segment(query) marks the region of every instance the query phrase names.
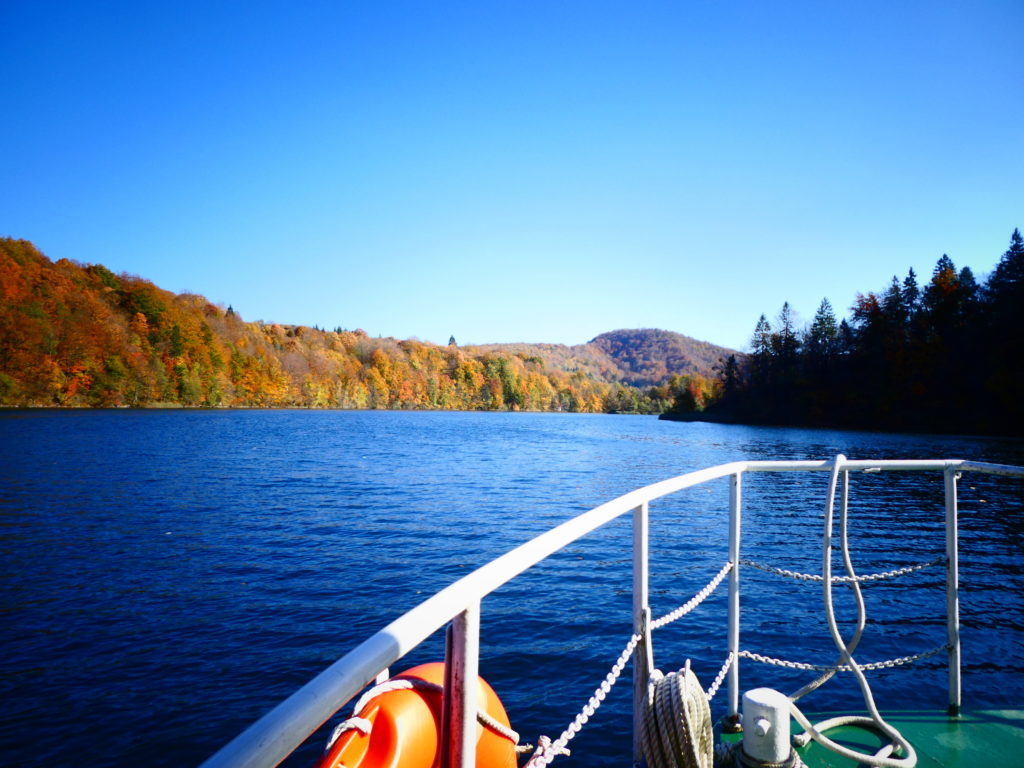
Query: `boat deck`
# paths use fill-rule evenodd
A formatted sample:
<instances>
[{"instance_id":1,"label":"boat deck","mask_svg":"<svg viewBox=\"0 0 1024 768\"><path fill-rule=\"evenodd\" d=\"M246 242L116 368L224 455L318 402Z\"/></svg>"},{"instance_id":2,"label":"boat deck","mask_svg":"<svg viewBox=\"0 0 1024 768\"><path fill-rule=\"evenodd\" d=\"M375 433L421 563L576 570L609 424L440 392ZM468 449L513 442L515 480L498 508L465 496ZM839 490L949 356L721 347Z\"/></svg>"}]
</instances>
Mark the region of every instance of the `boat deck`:
<instances>
[{"instance_id":1,"label":"boat deck","mask_svg":"<svg viewBox=\"0 0 1024 768\"><path fill-rule=\"evenodd\" d=\"M944 713L931 711L883 712L883 716L911 742L918 753L918 768L983 768L987 766L1024 766L1024 709L968 711L953 719ZM855 768L859 763L837 755L813 742L797 752L809 768ZM839 743L859 751L872 753L882 745L878 736L861 729L844 727L829 731L828 735ZM815 722L843 713L820 713L809 717ZM739 740L739 735L723 735L721 739L730 742ZM794 732L802 730L793 722Z\"/></svg>"}]
</instances>

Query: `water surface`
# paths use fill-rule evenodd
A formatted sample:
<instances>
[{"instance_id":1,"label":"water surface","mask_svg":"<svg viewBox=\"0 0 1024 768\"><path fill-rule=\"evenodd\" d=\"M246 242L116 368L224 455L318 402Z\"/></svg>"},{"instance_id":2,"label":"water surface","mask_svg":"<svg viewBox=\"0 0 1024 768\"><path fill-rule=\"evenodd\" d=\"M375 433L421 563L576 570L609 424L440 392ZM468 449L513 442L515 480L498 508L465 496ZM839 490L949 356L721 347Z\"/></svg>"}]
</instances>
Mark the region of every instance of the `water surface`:
<instances>
[{"instance_id":1,"label":"water surface","mask_svg":"<svg viewBox=\"0 0 1024 768\"><path fill-rule=\"evenodd\" d=\"M196 764L354 645L447 583L561 521L639 486L699 468L739 459L874 458L964 458L1024 464L1022 441L657 422L653 417L542 414L280 411L0 411L0 696L0 750L6 764L181 765ZM565 550L484 601L481 672L497 690L524 739L560 734L608 670L630 635L630 525L622 519ZM990 707L1024 704L1024 487L1016 482L967 475L961 483L961 550L965 704ZM853 486L851 541L858 567L865 572L929 559L943 551L942 480L938 473L923 479L859 474ZM657 615L684 603L726 560L727 483L720 481L652 506L652 601ZM745 488L743 556L802 571L820 569L820 530L826 475L749 478ZM821 614L820 590L744 569L743 647L804 661L827 662L834 651ZM945 642L943 572L932 568L901 581L868 587L869 628L858 657L866 662L928 649ZM656 664L667 671L689 659L706 686L725 657L724 588L690 616L655 635ZM575 742L568 765L622 765L629 756L629 683L624 680ZM879 706L945 708L945 665L941 655L905 671L873 675ZM807 680L806 675L743 663L743 688L766 684L790 692ZM810 709L859 709L859 694L846 679L832 684L806 702ZM435 636L401 666L442 658L442 640ZM322 744L320 735L290 762L307 766ZM836 593L846 627L853 617L847 593ZM716 717L725 705L724 692L712 703Z\"/></svg>"}]
</instances>

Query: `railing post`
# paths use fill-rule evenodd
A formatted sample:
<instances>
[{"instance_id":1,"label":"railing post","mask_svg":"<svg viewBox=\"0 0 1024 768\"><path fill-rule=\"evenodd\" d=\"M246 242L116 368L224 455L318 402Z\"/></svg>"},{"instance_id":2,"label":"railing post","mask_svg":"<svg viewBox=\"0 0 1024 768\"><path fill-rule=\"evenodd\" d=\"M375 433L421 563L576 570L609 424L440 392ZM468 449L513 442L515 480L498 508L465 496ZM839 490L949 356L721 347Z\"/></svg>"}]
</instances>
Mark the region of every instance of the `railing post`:
<instances>
[{"instance_id":1,"label":"railing post","mask_svg":"<svg viewBox=\"0 0 1024 768\"><path fill-rule=\"evenodd\" d=\"M739 711L739 661L740 601L739 566L742 493L742 472L731 475L729 529L729 559L732 564L729 580L728 607L728 643L732 664L728 673L729 707L728 715L731 720L738 723Z\"/></svg>"},{"instance_id":2,"label":"railing post","mask_svg":"<svg viewBox=\"0 0 1024 768\"><path fill-rule=\"evenodd\" d=\"M641 741L649 680L653 665L653 653L650 640L649 573L648 555L649 547L649 511L648 502L644 502L633 510L633 632L641 636L633 657L633 760L635 764L643 760Z\"/></svg>"},{"instance_id":3,"label":"railing post","mask_svg":"<svg viewBox=\"0 0 1024 768\"><path fill-rule=\"evenodd\" d=\"M475 602L455 617L447 629L446 640L446 660L441 729L441 768L474 768L476 752L476 732L479 655L480 602Z\"/></svg>"},{"instance_id":4,"label":"railing post","mask_svg":"<svg viewBox=\"0 0 1024 768\"><path fill-rule=\"evenodd\" d=\"M947 574L947 640L949 647L949 714L954 717L959 714L961 703L961 658L958 590L959 586L958 563L957 483L958 475L954 467L947 467L944 472Z\"/></svg>"}]
</instances>

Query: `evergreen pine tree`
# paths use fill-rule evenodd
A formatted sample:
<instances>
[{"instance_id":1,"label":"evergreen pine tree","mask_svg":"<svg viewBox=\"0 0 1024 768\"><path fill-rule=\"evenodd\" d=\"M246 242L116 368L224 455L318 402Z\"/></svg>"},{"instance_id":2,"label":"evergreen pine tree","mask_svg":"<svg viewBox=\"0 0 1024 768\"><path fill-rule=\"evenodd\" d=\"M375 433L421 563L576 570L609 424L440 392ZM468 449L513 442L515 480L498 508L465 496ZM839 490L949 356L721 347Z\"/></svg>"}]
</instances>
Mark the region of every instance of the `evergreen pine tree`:
<instances>
[{"instance_id":1,"label":"evergreen pine tree","mask_svg":"<svg viewBox=\"0 0 1024 768\"><path fill-rule=\"evenodd\" d=\"M937 262L931 281L924 289L923 303L929 325L942 336L955 325L958 313L959 293L959 278L954 262L945 253Z\"/></svg>"},{"instance_id":2,"label":"evergreen pine tree","mask_svg":"<svg viewBox=\"0 0 1024 768\"><path fill-rule=\"evenodd\" d=\"M778 323L778 332L773 338L776 355L785 363L794 360L799 350L799 342L796 332L794 315L788 301L785 301L777 319Z\"/></svg>"},{"instance_id":3,"label":"evergreen pine tree","mask_svg":"<svg viewBox=\"0 0 1024 768\"><path fill-rule=\"evenodd\" d=\"M740 385L740 374L739 365L735 354L730 354L724 362L720 360L720 366L717 366L721 373L722 389L722 399L727 401L733 399L739 391Z\"/></svg>"},{"instance_id":4,"label":"evergreen pine tree","mask_svg":"<svg viewBox=\"0 0 1024 768\"><path fill-rule=\"evenodd\" d=\"M902 294L903 305L909 318L912 319L916 316L920 308L920 290L917 282L916 275L912 267L908 271L907 277L903 280Z\"/></svg>"},{"instance_id":5,"label":"evergreen pine tree","mask_svg":"<svg viewBox=\"0 0 1024 768\"><path fill-rule=\"evenodd\" d=\"M988 418L990 428L1012 434L1024 434L1024 400L1020 397L1024 389L1024 267L1024 241L1019 230L1015 229L1011 237L1010 246L1002 256L986 285L985 293L988 322L986 340L988 365L992 368L989 380L992 390L988 399Z\"/></svg>"},{"instance_id":6,"label":"evergreen pine tree","mask_svg":"<svg viewBox=\"0 0 1024 768\"><path fill-rule=\"evenodd\" d=\"M831 356L836 352L839 330L833 308L828 299L824 298L819 306L806 337L805 347L808 353L815 357L822 358Z\"/></svg>"},{"instance_id":7,"label":"evergreen pine tree","mask_svg":"<svg viewBox=\"0 0 1024 768\"><path fill-rule=\"evenodd\" d=\"M856 348L856 336L853 329L845 318L839 324L838 342L839 352L842 355L848 355L854 352Z\"/></svg>"},{"instance_id":8,"label":"evergreen pine tree","mask_svg":"<svg viewBox=\"0 0 1024 768\"><path fill-rule=\"evenodd\" d=\"M770 358L772 353L771 332L771 327L763 313L760 316L751 339L751 346L753 354L757 357L762 358Z\"/></svg>"},{"instance_id":9,"label":"evergreen pine tree","mask_svg":"<svg viewBox=\"0 0 1024 768\"><path fill-rule=\"evenodd\" d=\"M764 314L761 314L755 328L750 344L752 351L750 363L751 380L755 387L766 382L773 364L773 355L772 332L771 327Z\"/></svg>"},{"instance_id":10,"label":"evergreen pine tree","mask_svg":"<svg viewBox=\"0 0 1024 768\"><path fill-rule=\"evenodd\" d=\"M1024 242L1019 229L1015 229L1011 237L1010 247L1003 255L990 277L986 286L989 301L994 305L1001 305L1009 306L1014 303L1020 304L1024 294Z\"/></svg>"},{"instance_id":11,"label":"evergreen pine tree","mask_svg":"<svg viewBox=\"0 0 1024 768\"><path fill-rule=\"evenodd\" d=\"M907 313L903 295L903 290L898 278L894 275L889 286L882 297L881 308L884 317L892 329L900 328L906 323Z\"/></svg>"},{"instance_id":12,"label":"evergreen pine tree","mask_svg":"<svg viewBox=\"0 0 1024 768\"><path fill-rule=\"evenodd\" d=\"M965 266L960 271L958 278L959 306L960 320L970 322L977 313L981 299L981 290L969 266Z\"/></svg>"}]
</instances>

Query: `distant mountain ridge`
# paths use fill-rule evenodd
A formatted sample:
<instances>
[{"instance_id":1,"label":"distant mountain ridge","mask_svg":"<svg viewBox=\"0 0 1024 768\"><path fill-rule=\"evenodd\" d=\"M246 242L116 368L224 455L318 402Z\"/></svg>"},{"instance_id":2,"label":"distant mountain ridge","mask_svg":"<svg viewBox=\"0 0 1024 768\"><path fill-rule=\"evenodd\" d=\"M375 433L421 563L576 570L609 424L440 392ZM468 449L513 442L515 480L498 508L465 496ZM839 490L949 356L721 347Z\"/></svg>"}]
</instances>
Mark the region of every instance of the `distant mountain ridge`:
<instances>
[{"instance_id":1,"label":"distant mountain ridge","mask_svg":"<svg viewBox=\"0 0 1024 768\"><path fill-rule=\"evenodd\" d=\"M582 372L600 379L640 387L661 385L673 375L683 376L697 374L713 377L715 365L731 354L739 354L734 350L698 340L680 333L659 329L623 329L602 333L585 344L573 346L547 343L529 344L524 343L479 345L466 348L483 353L496 353L535 357L543 361L547 367L568 372Z\"/></svg>"}]
</instances>

